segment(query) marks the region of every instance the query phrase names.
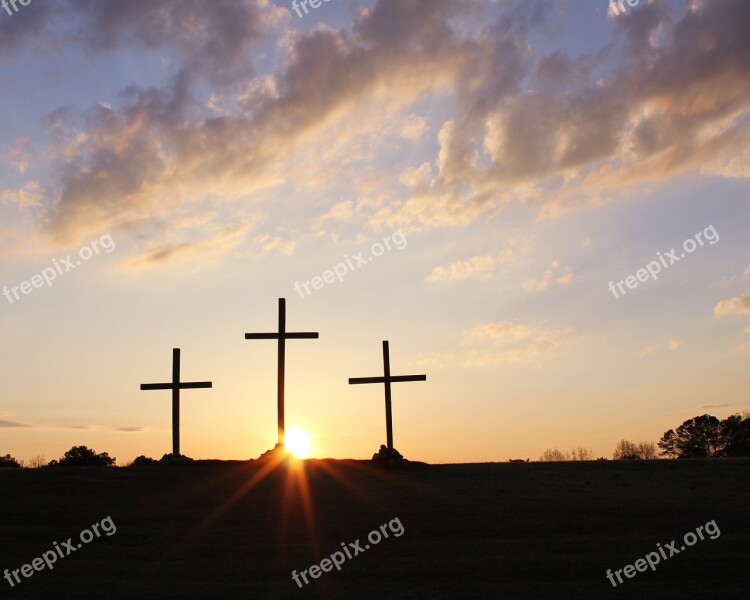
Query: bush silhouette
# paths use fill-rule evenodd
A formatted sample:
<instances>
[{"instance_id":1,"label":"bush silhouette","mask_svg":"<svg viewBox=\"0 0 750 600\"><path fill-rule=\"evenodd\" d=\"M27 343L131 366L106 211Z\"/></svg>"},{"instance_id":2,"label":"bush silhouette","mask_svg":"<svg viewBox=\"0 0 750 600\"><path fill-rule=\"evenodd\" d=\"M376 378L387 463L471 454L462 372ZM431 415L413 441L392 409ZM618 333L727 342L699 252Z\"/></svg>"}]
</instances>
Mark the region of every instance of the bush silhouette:
<instances>
[{"instance_id":1,"label":"bush silhouette","mask_svg":"<svg viewBox=\"0 0 750 600\"><path fill-rule=\"evenodd\" d=\"M22 468L19 462L9 454L4 456L0 456L0 468Z\"/></svg>"},{"instance_id":2,"label":"bush silhouette","mask_svg":"<svg viewBox=\"0 0 750 600\"><path fill-rule=\"evenodd\" d=\"M85 446L74 446L64 454L64 455L59 461L50 463L59 466L113 466L116 460L115 458L112 458L106 453L97 454L94 450L90 449Z\"/></svg>"}]
</instances>

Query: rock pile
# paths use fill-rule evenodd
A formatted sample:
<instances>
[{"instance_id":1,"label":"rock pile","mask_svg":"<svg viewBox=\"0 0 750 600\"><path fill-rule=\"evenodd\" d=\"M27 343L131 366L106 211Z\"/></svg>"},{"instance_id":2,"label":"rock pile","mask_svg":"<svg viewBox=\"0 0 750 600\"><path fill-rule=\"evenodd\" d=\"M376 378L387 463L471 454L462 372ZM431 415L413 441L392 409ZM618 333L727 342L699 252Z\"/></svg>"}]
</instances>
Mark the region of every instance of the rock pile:
<instances>
[{"instance_id":1,"label":"rock pile","mask_svg":"<svg viewBox=\"0 0 750 600\"><path fill-rule=\"evenodd\" d=\"M381 445L379 451L372 456L372 461L382 464L390 465L401 464L408 461L395 449L388 449L385 445Z\"/></svg>"}]
</instances>

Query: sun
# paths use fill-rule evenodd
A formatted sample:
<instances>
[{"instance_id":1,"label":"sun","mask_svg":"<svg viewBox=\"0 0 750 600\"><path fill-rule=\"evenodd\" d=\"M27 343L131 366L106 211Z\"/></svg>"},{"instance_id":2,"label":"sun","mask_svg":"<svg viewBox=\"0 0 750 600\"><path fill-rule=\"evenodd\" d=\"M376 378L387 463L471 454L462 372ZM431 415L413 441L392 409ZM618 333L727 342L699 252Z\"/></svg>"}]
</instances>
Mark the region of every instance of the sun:
<instances>
[{"instance_id":1,"label":"sun","mask_svg":"<svg viewBox=\"0 0 750 600\"><path fill-rule=\"evenodd\" d=\"M298 429L292 429L285 433L285 444L287 451L300 459L306 458L310 455L312 448L310 437L304 432Z\"/></svg>"}]
</instances>

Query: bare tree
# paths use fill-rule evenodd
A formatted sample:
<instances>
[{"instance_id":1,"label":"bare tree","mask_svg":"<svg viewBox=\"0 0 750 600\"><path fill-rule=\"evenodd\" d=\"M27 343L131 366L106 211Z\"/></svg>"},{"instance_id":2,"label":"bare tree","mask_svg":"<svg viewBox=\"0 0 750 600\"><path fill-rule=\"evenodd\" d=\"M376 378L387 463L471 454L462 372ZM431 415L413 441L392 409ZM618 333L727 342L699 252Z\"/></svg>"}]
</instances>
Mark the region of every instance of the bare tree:
<instances>
[{"instance_id":1,"label":"bare tree","mask_svg":"<svg viewBox=\"0 0 750 600\"><path fill-rule=\"evenodd\" d=\"M587 461L594 460L594 453L592 449L587 448L580 446L572 449L570 453L571 459L575 461Z\"/></svg>"},{"instance_id":2,"label":"bare tree","mask_svg":"<svg viewBox=\"0 0 750 600\"><path fill-rule=\"evenodd\" d=\"M38 468L42 467L47 466L47 461L43 455L36 455L29 460L28 465L29 468Z\"/></svg>"},{"instance_id":3,"label":"bare tree","mask_svg":"<svg viewBox=\"0 0 750 600\"><path fill-rule=\"evenodd\" d=\"M641 442L637 444L628 440L622 439L617 443L613 456L613 460L650 460L656 458L656 445L652 442Z\"/></svg>"},{"instance_id":4,"label":"bare tree","mask_svg":"<svg viewBox=\"0 0 750 600\"><path fill-rule=\"evenodd\" d=\"M617 444L613 456L613 460L635 460L640 458L637 445L629 440L621 439Z\"/></svg>"},{"instance_id":5,"label":"bare tree","mask_svg":"<svg viewBox=\"0 0 750 600\"><path fill-rule=\"evenodd\" d=\"M637 447L640 460L652 460L657 458L657 453L656 446L654 442L640 442Z\"/></svg>"},{"instance_id":6,"label":"bare tree","mask_svg":"<svg viewBox=\"0 0 750 600\"><path fill-rule=\"evenodd\" d=\"M549 448L545 450L540 458L540 461L545 462L558 462L570 460L569 456L556 448Z\"/></svg>"}]
</instances>

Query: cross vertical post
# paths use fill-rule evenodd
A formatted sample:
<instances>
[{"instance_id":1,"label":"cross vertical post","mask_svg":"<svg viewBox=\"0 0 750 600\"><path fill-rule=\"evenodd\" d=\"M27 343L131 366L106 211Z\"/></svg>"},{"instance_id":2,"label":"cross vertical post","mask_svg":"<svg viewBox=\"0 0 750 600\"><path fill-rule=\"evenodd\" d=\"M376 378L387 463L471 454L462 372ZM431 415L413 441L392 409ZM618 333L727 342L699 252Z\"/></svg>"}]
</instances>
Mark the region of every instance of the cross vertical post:
<instances>
[{"instance_id":1,"label":"cross vertical post","mask_svg":"<svg viewBox=\"0 0 750 600\"><path fill-rule=\"evenodd\" d=\"M279 303L278 326L278 359L277 382L277 414L278 420L277 424L278 436L278 444L284 447L285 439L285 418L284 395L285 371L285 345L286 323L286 309L285 298L280 298Z\"/></svg>"},{"instance_id":2,"label":"cross vertical post","mask_svg":"<svg viewBox=\"0 0 750 600\"><path fill-rule=\"evenodd\" d=\"M389 341L383 341L382 344L383 352L385 395L386 421L387 437L387 446L389 449L393 449L393 436L392 413L391 390L390 368L389 351Z\"/></svg>"},{"instance_id":3,"label":"cross vertical post","mask_svg":"<svg viewBox=\"0 0 750 600\"><path fill-rule=\"evenodd\" d=\"M181 352L179 348L173 348L172 381L168 383L140 384L140 390L166 390L168 389L172 391L172 432L173 456L180 456L180 389L189 389L212 388L212 382L181 382L180 378Z\"/></svg>"},{"instance_id":4,"label":"cross vertical post","mask_svg":"<svg viewBox=\"0 0 750 600\"><path fill-rule=\"evenodd\" d=\"M394 450L393 439L392 412L391 383L418 381L426 381L426 375L391 376L389 352L389 342L386 340L382 342L383 353L384 373L384 377L373 377L349 378L349 385L362 384L383 383L385 391L386 424L387 444L388 450Z\"/></svg>"},{"instance_id":5,"label":"cross vertical post","mask_svg":"<svg viewBox=\"0 0 750 600\"><path fill-rule=\"evenodd\" d=\"M277 446L284 447L285 425L285 396L284 392L285 380L285 344L287 339L319 339L319 332L286 332L286 306L284 298L279 298L278 332L274 333L245 333L245 339L274 339L278 341L277 380L277 397L278 441Z\"/></svg>"},{"instance_id":6,"label":"cross vertical post","mask_svg":"<svg viewBox=\"0 0 750 600\"><path fill-rule=\"evenodd\" d=\"M180 421L180 390L179 386L180 374L180 366L181 352L179 348L173 348L172 389L172 413L173 445L173 453L176 457L180 455L180 431L179 427Z\"/></svg>"}]
</instances>

